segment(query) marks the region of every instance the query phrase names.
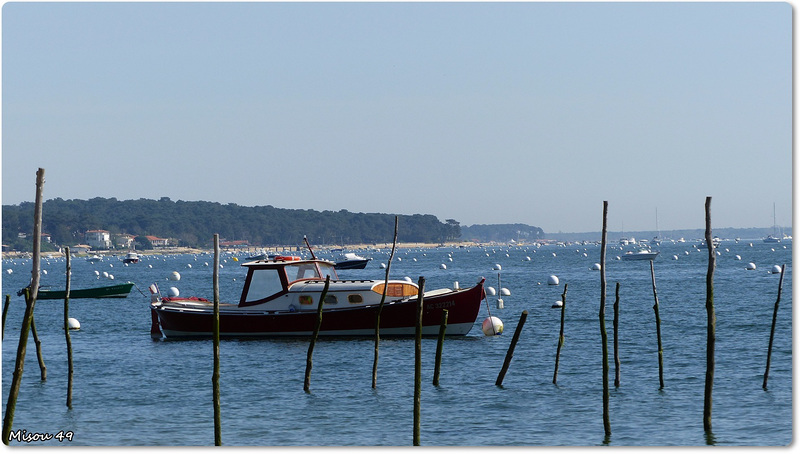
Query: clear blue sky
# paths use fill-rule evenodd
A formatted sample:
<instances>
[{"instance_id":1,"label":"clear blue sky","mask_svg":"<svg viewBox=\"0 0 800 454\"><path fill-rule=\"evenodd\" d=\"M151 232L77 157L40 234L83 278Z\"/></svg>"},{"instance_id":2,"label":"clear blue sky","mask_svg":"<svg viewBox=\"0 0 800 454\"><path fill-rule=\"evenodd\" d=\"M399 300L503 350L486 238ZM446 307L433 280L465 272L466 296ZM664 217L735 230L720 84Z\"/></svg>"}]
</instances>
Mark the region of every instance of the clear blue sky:
<instances>
[{"instance_id":1,"label":"clear blue sky","mask_svg":"<svg viewBox=\"0 0 800 454\"><path fill-rule=\"evenodd\" d=\"M542 227L546 232L601 231L603 200L609 201L609 230L662 230L704 227L704 198L711 195L713 227L770 227L775 202L779 226L792 225L792 6L788 3L238 3L6 3L2 9L2 203L11 204L34 200L36 168L46 169L45 198L84 199L99 197L199 200L290 208L433 215L467 224L520 223Z\"/></svg>"}]
</instances>

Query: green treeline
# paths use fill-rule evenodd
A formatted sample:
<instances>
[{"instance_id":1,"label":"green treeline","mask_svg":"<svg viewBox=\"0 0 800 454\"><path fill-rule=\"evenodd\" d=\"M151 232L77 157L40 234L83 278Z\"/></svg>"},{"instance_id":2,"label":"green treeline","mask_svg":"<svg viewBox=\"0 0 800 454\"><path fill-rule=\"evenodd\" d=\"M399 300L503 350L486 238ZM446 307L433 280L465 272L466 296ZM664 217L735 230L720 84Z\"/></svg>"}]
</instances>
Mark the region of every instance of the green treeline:
<instances>
[{"instance_id":1,"label":"green treeline","mask_svg":"<svg viewBox=\"0 0 800 454\"><path fill-rule=\"evenodd\" d=\"M119 201L115 198L97 198L82 200L54 198L43 203L43 232L50 235L53 243L64 246L83 243L86 230L107 230L112 234L125 233L138 236L149 235L177 240L177 246L211 248L214 233L219 233L220 237L230 241L243 240L253 246L300 245L305 234L313 245L391 243L394 229L394 214L363 213L285 209L268 206L251 207L200 201L173 201L164 196L159 200L144 199ZM442 223L434 215L399 215L398 239L403 242L441 243L461 239L460 223L451 219ZM25 250L32 231L34 205L31 201L16 205L2 205L2 242L17 250ZM20 233L27 235L27 240L21 238Z\"/></svg>"}]
</instances>

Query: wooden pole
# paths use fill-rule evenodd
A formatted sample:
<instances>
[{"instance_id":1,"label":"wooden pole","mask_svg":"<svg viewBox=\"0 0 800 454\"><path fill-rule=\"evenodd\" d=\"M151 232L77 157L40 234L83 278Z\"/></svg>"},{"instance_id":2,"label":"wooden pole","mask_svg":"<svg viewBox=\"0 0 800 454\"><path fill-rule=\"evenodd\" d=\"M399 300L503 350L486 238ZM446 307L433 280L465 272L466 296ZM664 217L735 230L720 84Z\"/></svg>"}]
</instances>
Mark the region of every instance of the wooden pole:
<instances>
[{"instance_id":1,"label":"wooden pole","mask_svg":"<svg viewBox=\"0 0 800 454\"><path fill-rule=\"evenodd\" d=\"M707 197L705 204L705 219L706 225L705 236L708 252L708 266L706 288L707 334L706 377L704 399L704 411L703 418L704 430L709 433L712 429L712 400L713 384L715 368L715 327L716 323L714 305L714 292L713 277L715 269L716 257L712 239L711 220L710 208L711 204L711 197Z\"/></svg>"},{"instance_id":2,"label":"wooden pole","mask_svg":"<svg viewBox=\"0 0 800 454\"><path fill-rule=\"evenodd\" d=\"M502 386L502 382L507 371L510 365L513 355L514 350L520 336L521 331L524 324L526 320L528 314L527 310L523 310L521 314L519 322L516 328L510 345L505 358L504 363L496 381L496 386Z\"/></svg>"},{"instance_id":3,"label":"wooden pole","mask_svg":"<svg viewBox=\"0 0 800 454\"><path fill-rule=\"evenodd\" d=\"M659 309L659 303L657 293L653 260L650 260L651 278L654 297L654 305L653 307L655 315L656 330L657 336L658 357L660 390L664 388L663 367L663 352L661 336L660 318Z\"/></svg>"},{"instance_id":4,"label":"wooden pole","mask_svg":"<svg viewBox=\"0 0 800 454\"><path fill-rule=\"evenodd\" d=\"M557 351L555 361L555 366L553 378L553 384L557 384L557 377L558 373L560 356L560 352L564 343L565 310L566 302L566 295L568 286L565 282L564 291L561 296L562 301L561 312L560 332L557 347Z\"/></svg>"},{"instance_id":5,"label":"wooden pole","mask_svg":"<svg viewBox=\"0 0 800 454\"><path fill-rule=\"evenodd\" d=\"M602 378L603 388L603 419L605 434L608 438L611 434L609 411L609 391L608 374L609 370L608 357L607 335L605 325L606 286L606 279L605 272L606 266L605 261L607 238L607 217L608 201L603 201L603 222L601 248L601 291L599 317L602 346L602 368L603 374Z\"/></svg>"},{"instance_id":6,"label":"wooden pole","mask_svg":"<svg viewBox=\"0 0 800 454\"><path fill-rule=\"evenodd\" d=\"M414 414L413 441L413 446L420 446L421 406L421 349L422 327L423 303L425 278L420 275L418 283L418 291L415 336L415 372L413 416Z\"/></svg>"},{"instance_id":7,"label":"wooden pole","mask_svg":"<svg viewBox=\"0 0 800 454\"><path fill-rule=\"evenodd\" d=\"M40 369L40 376L42 381L46 381L47 377L47 369L43 357L41 347L41 342L38 336L35 323L35 316L31 321L31 330L33 337L36 349L37 358Z\"/></svg>"},{"instance_id":8,"label":"wooden pole","mask_svg":"<svg viewBox=\"0 0 800 454\"><path fill-rule=\"evenodd\" d=\"M10 298L11 298L9 294L6 294L4 306L2 314L2 334L0 334L0 339L5 337L4 336L4 330L6 318L10 302Z\"/></svg>"},{"instance_id":9,"label":"wooden pole","mask_svg":"<svg viewBox=\"0 0 800 454\"><path fill-rule=\"evenodd\" d=\"M380 333L380 326L381 314L383 309L388 288L389 275L392 261L395 251L397 242L398 220L398 216L395 216L394 235L393 243L386 269L384 285L381 301L378 307L376 318L375 331L374 356L372 375L372 389L376 388L377 380L377 372L379 351Z\"/></svg>"},{"instance_id":10,"label":"wooden pole","mask_svg":"<svg viewBox=\"0 0 800 454\"><path fill-rule=\"evenodd\" d=\"M614 351L615 373L615 388L619 387L621 382L620 377L620 361L618 345L619 308L620 294L620 284L618 281L616 284L614 310L614 319L613 323L614 333Z\"/></svg>"},{"instance_id":11,"label":"wooden pole","mask_svg":"<svg viewBox=\"0 0 800 454\"><path fill-rule=\"evenodd\" d=\"M214 244L213 294L213 322L212 327L213 335L213 361L212 386L214 417L214 434L215 446L221 446L221 416L220 393L220 312L219 305L220 301L219 290L219 271L220 259L219 234L214 234L213 240Z\"/></svg>"},{"instance_id":12,"label":"wooden pole","mask_svg":"<svg viewBox=\"0 0 800 454\"><path fill-rule=\"evenodd\" d=\"M449 311L447 309L443 309L441 318L440 327L437 344L436 356L434 373L433 380L433 385L438 387L439 383L439 379L443 347L443 343L445 336Z\"/></svg>"},{"instance_id":13,"label":"wooden pole","mask_svg":"<svg viewBox=\"0 0 800 454\"><path fill-rule=\"evenodd\" d=\"M16 357L15 368L9 390L9 396L7 401L5 414L3 422L2 440L7 446L9 443L15 408L24 369L27 341L30 331L30 327L33 321L33 317L40 279L40 253L42 206L42 194L44 182L44 169L39 168L37 172L35 207L34 216L32 279L29 291L30 296L26 295L26 309L23 319Z\"/></svg>"},{"instance_id":14,"label":"wooden pole","mask_svg":"<svg viewBox=\"0 0 800 454\"><path fill-rule=\"evenodd\" d=\"M327 275L324 287L318 303L316 324L313 332L307 355L307 361L304 384L304 391L308 394L310 391L310 379L311 371L313 366L312 361L313 352L321 327L324 301L327 295L330 282L330 275Z\"/></svg>"},{"instance_id":15,"label":"wooden pole","mask_svg":"<svg viewBox=\"0 0 800 454\"><path fill-rule=\"evenodd\" d=\"M785 263L781 268L781 272L777 297L774 307L771 329L768 348L767 359L762 388L766 390L768 381L772 349L779 304L781 297L782 287L785 269Z\"/></svg>"},{"instance_id":16,"label":"wooden pole","mask_svg":"<svg viewBox=\"0 0 800 454\"><path fill-rule=\"evenodd\" d=\"M74 373L71 339L69 325L69 300L71 288L71 259L69 247L65 247L66 267L66 281L64 305L64 326L68 364L68 381L66 406L71 409L72 405L73 371Z\"/></svg>"}]
</instances>

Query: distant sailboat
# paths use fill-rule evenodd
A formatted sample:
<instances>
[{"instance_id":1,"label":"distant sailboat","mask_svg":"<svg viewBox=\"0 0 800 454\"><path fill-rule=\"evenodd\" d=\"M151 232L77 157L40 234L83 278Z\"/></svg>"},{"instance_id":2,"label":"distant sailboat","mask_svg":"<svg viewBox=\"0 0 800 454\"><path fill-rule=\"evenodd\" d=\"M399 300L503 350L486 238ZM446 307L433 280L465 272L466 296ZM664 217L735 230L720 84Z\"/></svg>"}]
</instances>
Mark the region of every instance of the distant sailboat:
<instances>
[{"instance_id":1,"label":"distant sailboat","mask_svg":"<svg viewBox=\"0 0 800 454\"><path fill-rule=\"evenodd\" d=\"M775 210L775 203L773 203L773 232L775 235L770 234L765 238L763 240L764 243L778 243L782 240L778 237Z\"/></svg>"}]
</instances>

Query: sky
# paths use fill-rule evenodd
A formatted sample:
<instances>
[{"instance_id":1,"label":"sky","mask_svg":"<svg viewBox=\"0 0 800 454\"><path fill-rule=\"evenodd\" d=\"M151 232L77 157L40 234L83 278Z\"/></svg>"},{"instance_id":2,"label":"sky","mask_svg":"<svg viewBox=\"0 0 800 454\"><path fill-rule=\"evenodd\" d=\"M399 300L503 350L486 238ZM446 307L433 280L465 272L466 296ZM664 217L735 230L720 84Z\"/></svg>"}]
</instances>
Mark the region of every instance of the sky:
<instances>
[{"instance_id":1,"label":"sky","mask_svg":"<svg viewBox=\"0 0 800 454\"><path fill-rule=\"evenodd\" d=\"M253 206L395 214L430 214L465 225L519 223L541 227L546 233L601 231L604 200L608 202L609 231L705 228L705 198L711 196L712 227L772 227L774 210L778 226L792 225L792 4L786 3L4 3L2 10L2 204L34 201L36 169L45 168L44 198L85 199L93 198L199 200Z\"/></svg>"}]
</instances>

